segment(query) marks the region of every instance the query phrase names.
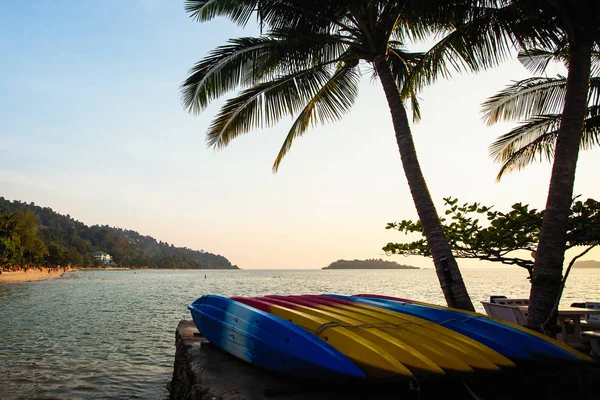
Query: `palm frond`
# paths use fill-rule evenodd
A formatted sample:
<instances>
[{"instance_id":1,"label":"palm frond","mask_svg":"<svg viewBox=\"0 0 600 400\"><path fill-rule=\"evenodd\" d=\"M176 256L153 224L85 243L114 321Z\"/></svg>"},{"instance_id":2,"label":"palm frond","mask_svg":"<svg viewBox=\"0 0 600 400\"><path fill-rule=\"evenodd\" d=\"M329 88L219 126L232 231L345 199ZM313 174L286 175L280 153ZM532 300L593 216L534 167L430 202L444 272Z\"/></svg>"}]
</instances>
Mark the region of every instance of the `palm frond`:
<instances>
[{"instance_id":1,"label":"palm frond","mask_svg":"<svg viewBox=\"0 0 600 400\"><path fill-rule=\"evenodd\" d=\"M560 122L560 115L547 115L533 118L529 122L524 124L499 137L490 147L490 155L494 158L494 162L503 163L496 178L498 182L506 172L520 170L534 162L543 160L550 161L553 156L556 139Z\"/></svg>"},{"instance_id":2,"label":"palm frond","mask_svg":"<svg viewBox=\"0 0 600 400\"><path fill-rule=\"evenodd\" d=\"M549 47L561 40L560 33L551 24L533 23L531 18L524 17L521 10L516 2L504 2L500 1L489 7L473 7L467 19L461 23L457 20L453 31L440 30L441 39L429 50L425 54L421 64L414 71L411 77L412 82L411 86L417 90L431 84L440 77L447 78L453 73L467 70L476 72L494 67L511 56L518 48Z\"/></svg>"},{"instance_id":3,"label":"palm frond","mask_svg":"<svg viewBox=\"0 0 600 400\"><path fill-rule=\"evenodd\" d=\"M409 52L397 47L390 47L388 50L388 55L387 60L398 87L401 92L404 99L408 99L411 103L411 108L413 116L413 122L418 122L421 118L420 108L417 95L415 90L407 85L411 72L414 68L423 59L423 53L417 52L418 53Z\"/></svg>"},{"instance_id":4,"label":"palm frond","mask_svg":"<svg viewBox=\"0 0 600 400\"><path fill-rule=\"evenodd\" d=\"M283 159L290 149L295 139L303 135L309 126L313 126L319 123L332 122L341 119L343 115L349 111L358 95L358 88L360 77L357 66L352 66L343 62L331 77L307 104L297 117L287 135L273 165L273 172L277 172Z\"/></svg>"},{"instance_id":5,"label":"palm frond","mask_svg":"<svg viewBox=\"0 0 600 400\"><path fill-rule=\"evenodd\" d=\"M184 7L186 12L190 14L190 17L200 22L208 21L220 16L226 16L233 22L241 26L246 25L253 13L256 12L258 0L186 0Z\"/></svg>"},{"instance_id":6,"label":"palm frond","mask_svg":"<svg viewBox=\"0 0 600 400\"><path fill-rule=\"evenodd\" d=\"M225 147L235 138L255 128L264 128L272 125L279 121L284 115L293 115L315 96L321 88L330 78L328 63L287 75L265 82L257 84L241 92L238 96L227 101L213 121L207 132L207 145L219 148Z\"/></svg>"},{"instance_id":7,"label":"palm frond","mask_svg":"<svg viewBox=\"0 0 600 400\"><path fill-rule=\"evenodd\" d=\"M286 39L276 32L259 38L241 38L229 40L229 44L216 48L190 70L190 75L181 87L182 102L188 111L194 114L200 113L211 101L240 86L251 85L272 77L309 68L319 60L336 60L348 45L340 42L336 36L314 35L307 39L300 37Z\"/></svg>"},{"instance_id":8,"label":"palm frond","mask_svg":"<svg viewBox=\"0 0 600 400\"><path fill-rule=\"evenodd\" d=\"M451 43L454 38L449 35L439 41L430 48L413 67L407 77L401 93L403 97L407 95L412 91L419 91L425 87L434 83L437 79L450 77L452 72L460 71L467 68L467 62L454 51L455 43Z\"/></svg>"},{"instance_id":9,"label":"palm frond","mask_svg":"<svg viewBox=\"0 0 600 400\"><path fill-rule=\"evenodd\" d=\"M259 0L258 12L261 20L272 29L287 29L292 35L298 32L319 34L334 33L334 31L347 30L350 28L344 15L344 11L347 11L344 2L315 0Z\"/></svg>"},{"instance_id":10,"label":"palm frond","mask_svg":"<svg viewBox=\"0 0 600 400\"><path fill-rule=\"evenodd\" d=\"M589 150L600 145L600 106L590 107L590 109L588 112L589 116L584 122L584 132L582 137L581 148L583 150Z\"/></svg>"},{"instance_id":11,"label":"palm frond","mask_svg":"<svg viewBox=\"0 0 600 400\"><path fill-rule=\"evenodd\" d=\"M211 101L236 88L243 82L249 79L248 75L252 73L256 58L261 58L265 53L274 52L274 47L283 45L277 40L262 37L258 38L249 37L230 40L229 44L217 47L190 70L190 75L184 82L181 87L182 102L188 111L197 114L207 106Z\"/></svg>"},{"instance_id":12,"label":"palm frond","mask_svg":"<svg viewBox=\"0 0 600 400\"><path fill-rule=\"evenodd\" d=\"M558 61L564 63L568 61L568 55L564 49L561 51L552 51L544 49L535 48L521 51L518 55L518 59L524 67L534 74L542 74L546 69L548 65L551 61Z\"/></svg>"},{"instance_id":13,"label":"palm frond","mask_svg":"<svg viewBox=\"0 0 600 400\"><path fill-rule=\"evenodd\" d=\"M448 78L453 73L467 70L476 71L492 67L508 57L513 48L513 44L506 33L509 29L507 25L497 21L497 17L491 12L486 15L481 15L476 21L460 26L446 34L431 47L411 72L409 87L416 91L435 82L438 78Z\"/></svg>"},{"instance_id":14,"label":"palm frond","mask_svg":"<svg viewBox=\"0 0 600 400\"><path fill-rule=\"evenodd\" d=\"M522 169L536 161L551 161L554 156L554 148L558 134L558 130L560 125L561 115L555 114L533 118L520 126L503 135L490 145L489 152L495 162L502 163L501 168L495 180L499 181L505 173ZM580 146L581 150L588 150L600 145L600 106L594 106L589 108L587 117L584 121L584 129Z\"/></svg>"},{"instance_id":15,"label":"palm frond","mask_svg":"<svg viewBox=\"0 0 600 400\"><path fill-rule=\"evenodd\" d=\"M495 95L487 99L482 105L483 119L488 126L503 120L508 121L514 121L525 120L537 115L550 114L558 113L562 112L562 107L566 90L566 78L562 77L554 78L535 77L516 82Z\"/></svg>"},{"instance_id":16,"label":"palm frond","mask_svg":"<svg viewBox=\"0 0 600 400\"><path fill-rule=\"evenodd\" d=\"M592 76L590 79L590 86L588 94L588 103L589 107L600 105L600 76Z\"/></svg>"},{"instance_id":17,"label":"palm frond","mask_svg":"<svg viewBox=\"0 0 600 400\"><path fill-rule=\"evenodd\" d=\"M597 51L597 50L592 52L591 61L591 76L600 76L600 51Z\"/></svg>"}]
</instances>

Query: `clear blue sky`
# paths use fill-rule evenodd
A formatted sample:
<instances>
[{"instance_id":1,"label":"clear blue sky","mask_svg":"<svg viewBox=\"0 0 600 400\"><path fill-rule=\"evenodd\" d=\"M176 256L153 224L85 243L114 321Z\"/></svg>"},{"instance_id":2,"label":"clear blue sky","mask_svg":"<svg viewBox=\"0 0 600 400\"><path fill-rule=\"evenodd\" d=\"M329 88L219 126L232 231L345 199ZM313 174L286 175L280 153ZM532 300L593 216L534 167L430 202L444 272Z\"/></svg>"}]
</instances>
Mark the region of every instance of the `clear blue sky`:
<instances>
[{"instance_id":1,"label":"clear blue sky","mask_svg":"<svg viewBox=\"0 0 600 400\"><path fill-rule=\"evenodd\" d=\"M380 248L387 242L406 239L398 233L385 230L386 222L417 218L402 169L383 92L366 69L361 95L351 113L340 123L317 127L297 141L275 176L270 168L289 127L289 120L265 131L255 131L234 141L227 149L217 152L205 146L205 130L222 102L218 101L197 118L188 114L180 104L179 87L191 66L211 49L232 37L255 34L253 28L241 29L222 19L203 24L192 21L184 11L183 1L163 0L46 1L40 0L6 2L0 15L0 196L45 206L89 224L104 224L133 230L173 244L221 254L242 268L321 268L338 259L385 258ZM417 150L428 185L439 212L443 212L443 197L452 196L464 201L479 201L502 210L519 201L544 208L551 166L543 163L509 175L500 183L494 182L498 167L487 155L487 147L494 138L508 130L510 125L485 127L481 121L479 104L511 81L530 76L515 60L482 74L460 76L430 87L421 93L423 121L413 127ZM597 172L600 168L597 149L580 155L575 194L600 199ZM432 267L429 259L394 257L390 259L422 267ZM461 266L476 266L476 261L460 261ZM585 259L600 259L598 250Z\"/></svg>"}]
</instances>

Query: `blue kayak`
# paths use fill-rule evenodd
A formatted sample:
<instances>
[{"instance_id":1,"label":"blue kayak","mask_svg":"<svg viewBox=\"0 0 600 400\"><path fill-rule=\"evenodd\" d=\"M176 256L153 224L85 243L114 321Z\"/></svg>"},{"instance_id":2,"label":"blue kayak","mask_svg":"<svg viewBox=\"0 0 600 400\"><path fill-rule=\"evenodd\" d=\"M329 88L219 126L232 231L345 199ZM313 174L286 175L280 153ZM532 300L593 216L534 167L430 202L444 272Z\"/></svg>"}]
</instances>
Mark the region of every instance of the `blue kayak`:
<instances>
[{"instance_id":1,"label":"blue kayak","mask_svg":"<svg viewBox=\"0 0 600 400\"><path fill-rule=\"evenodd\" d=\"M204 295L188 306L195 324L200 333L214 345L245 361L264 369L300 378L327 380L353 380L366 378L365 373L344 355L321 339L308 331L290 322L265 312L228 298L215 295Z\"/></svg>"},{"instance_id":2,"label":"blue kayak","mask_svg":"<svg viewBox=\"0 0 600 400\"><path fill-rule=\"evenodd\" d=\"M417 317L437 323L473 339L512 359L531 360L543 357L565 360L580 361L581 359L574 354L554 344L549 340L542 339L525 331L486 317L472 313L467 313L452 309L439 307L435 307L376 297L350 296L344 296L332 294L325 294L328 296L375 306Z\"/></svg>"}]
</instances>

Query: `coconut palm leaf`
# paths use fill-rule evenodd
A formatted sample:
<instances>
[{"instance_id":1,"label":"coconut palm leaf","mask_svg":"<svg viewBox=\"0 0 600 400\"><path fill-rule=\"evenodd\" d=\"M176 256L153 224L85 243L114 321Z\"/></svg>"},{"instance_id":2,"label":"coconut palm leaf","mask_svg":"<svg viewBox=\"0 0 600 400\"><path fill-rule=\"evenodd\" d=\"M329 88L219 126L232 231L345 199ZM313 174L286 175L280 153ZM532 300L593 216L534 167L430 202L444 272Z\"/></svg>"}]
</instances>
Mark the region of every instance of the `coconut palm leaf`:
<instances>
[{"instance_id":1,"label":"coconut palm leaf","mask_svg":"<svg viewBox=\"0 0 600 400\"><path fill-rule=\"evenodd\" d=\"M499 137L490 147L490 154L495 162L503 163L496 178L497 182L501 180L505 173L520 170L535 162L552 161L554 154L554 148L560 122L561 115L548 115L534 118L528 123L522 125ZM600 122L599 107L591 107L590 116L585 120L584 133L581 143L581 150L588 150L600 144Z\"/></svg>"},{"instance_id":2,"label":"coconut palm leaf","mask_svg":"<svg viewBox=\"0 0 600 400\"><path fill-rule=\"evenodd\" d=\"M309 126L313 126L318 123L333 122L341 119L345 113L349 111L358 96L358 87L360 79L360 75L357 67L348 64L342 63L331 77L312 98L298 115L287 135L273 165L273 171L277 172L281 162L286 154L291 149L294 139L303 135Z\"/></svg>"},{"instance_id":3,"label":"coconut palm leaf","mask_svg":"<svg viewBox=\"0 0 600 400\"><path fill-rule=\"evenodd\" d=\"M514 83L495 95L489 98L482 105L483 118L488 126L500 121L514 121L525 120L536 115L558 113L562 110L566 88L566 78L559 75L557 78L533 77ZM600 104L600 77L592 77L590 81L589 100L589 105Z\"/></svg>"},{"instance_id":4,"label":"coconut palm leaf","mask_svg":"<svg viewBox=\"0 0 600 400\"><path fill-rule=\"evenodd\" d=\"M219 148L225 147L236 137L256 128L264 128L273 125L286 115L293 115L313 99L321 89L331 78L331 65L336 61L326 62L312 68L279 77L269 81L257 84L243 91L236 97L228 100L214 119L207 132L207 145Z\"/></svg>"},{"instance_id":5,"label":"coconut palm leaf","mask_svg":"<svg viewBox=\"0 0 600 400\"><path fill-rule=\"evenodd\" d=\"M591 76L600 76L600 44L597 44L595 50L592 54L591 61Z\"/></svg>"},{"instance_id":6,"label":"coconut palm leaf","mask_svg":"<svg viewBox=\"0 0 600 400\"><path fill-rule=\"evenodd\" d=\"M522 51L518 55L518 59L528 70L534 74L542 74L546 69L551 61L558 61L563 63L563 64L568 62L568 55L564 48L552 51L544 49L535 48Z\"/></svg>"},{"instance_id":7,"label":"coconut palm leaf","mask_svg":"<svg viewBox=\"0 0 600 400\"><path fill-rule=\"evenodd\" d=\"M218 47L212 51L204 58L190 69L190 75L182 85L182 100L185 107L189 111L196 114L203 110L211 101L238 87L242 83L248 80L254 69L255 61L267 54L275 53L274 47L282 45L280 41L272 38L248 38L230 39L229 44Z\"/></svg>"},{"instance_id":8,"label":"coconut palm leaf","mask_svg":"<svg viewBox=\"0 0 600 400\"><path fill-rule=\"evenodd\" d=\"M471 8L467 7L463 14L459 13L451 29L447 28L438 32L439 41L426 52L421 62L413 69L409 87L416 91L433 83L441 77L446 79L453 73L466 70L476 72L493 67L511 56L515 48L548 47L562 40L562 36L549 24L533 24L526 18L522 18L523 11L515 3L499 1L483 2L484 6L477 8ZM466 11L472 15L468 15L469 23L459 23L461 17Z\"/></svg>"},{"instance_id":9,"label":"coconut palm leaf","mask_svg":"<svg viewBox=\"0 0 600 400\"><path fill-rule=\"evenodd\" d=\"M345 9L345 1L295 0L186 0L185 8L192 18L200 22L204 22L220 16L227 17L240 26L245 26L254 13L261 30L265 25L275 30L279 28L308 30L314 33L325 33L333 26L341 28L347 28L340 16L340 11Z\"/></svg>"},{"instance_id":10,"label":"coconut palm leaf","mask_svg":"<svg viewBox=\"0 0 600 400\"><path fill-rule=\"evenodd\" d=\"M540 48L528 49L520 52L517 59L530 71L535 74L542 74L546 69L548 65L551 61L559 62L568 67L568 54L565 43L554 50L538 49ZM600 50L599 45L596 45L594 50L591 55L591 76L600 76Z\"/></svg>"},{"instance_id":11,"label":"coconut palm leaf","mask_svg":"<svg viewBox=\"0 0 600 400\"><path fill-rule=\"evenodd\" d=\"M522 169L534 162L553 160L555 142L557 137L567 84L566 77L553 78L536 77L517 82L489 99L483 105L484 120L490 125L501 120L513 121L518 120L526 121L519 126L502 136L490 145L489 152L494 161L503 164L496 178L497 182L508 172ZM592 75L588 98L588 113L584 122L584 131L581 142L581 150L586 150L598 145L600 138L598 134L599 126L600 78ZM551 61L567 62L568 55L563 47L553 51L542 49L532 49L521 52L518 57L525 67L535 72L543 72ZM593 52L592 70L598 66L598 52Z\"/></svg>"},{"instance_id":12,"label":"coconut palm leaf","mask_svg":"<svg viewBox=\"0 0 600 400\"><path fill-rule=\"evenodd\" d=\"M246 25L252 15L256 10L258 1L254 0L186 0L184 7L186 12L194 19L200 22L205 22L220 16L226 16L233 22L241 26Z\"/></svg>"},{"instance_id":13,"label":"coconut palm leaf","mask_svg":"<svg viewBox=\"0 0 600 400\"><path fill-rule=\"evenodd\" d=\"M490 147L489 152L495 162L502 163L500 170L496 178L498 182L506 172L519 170L536 161L551 160L554 148L555 140L555 135L557 134L560 122L560 115L546 115L532 118L528 123L523 124L498 138Z\"/></svg>"},{"instance_id":14,"label":"coconut palm leaf","mask_svg":"<svg viewBox=\"0 0 600 400\"><path fill-rule=\"evenodd\" d=\"M182 85L181 95L184 106L193 114L198 114L212 101L240 86L259 82L265 78L282 71L290 71L308 68L313 64L315 59L336 59L341 53L343 43L335 37L315 36L308 42L299 37L284 41L278 34L274 33L270 36L257 38L248 37L229 40L229 44L216 48L190 70L190 75Z\"/></svg>"},{"instance_id":15,"label":"coconut palm leaf","mask_svg":"<svg viewBox=\"0 0 600 400\"><path fill-rule=\"evenodd\" d=\"M532 116L543 114L557 113L562 110L566 88L566 80L564 77L554 78L535 77L516 82L485 101L482 106L483 118L488 126L500 121L515 121L524 120Z\"/></svg>"},{"instance_id":16,"label":"coconut palm leaf","mask_svg":"<svg viewBox=\"0 0 600 400\"><path fill-rule=\"evenodd\" d=\"M410 100L411 109L413 118L413 122L419 122L421 118L420 106L419 104L417 95L415 90L409 86L408 81L412 70L422 59L423 53L408 52L401 48L397 47L390 47L388 50L388 55L387 59L391 70L395 78L397 86L404 89L404 99Z\"/></svg>"}]
</instances>

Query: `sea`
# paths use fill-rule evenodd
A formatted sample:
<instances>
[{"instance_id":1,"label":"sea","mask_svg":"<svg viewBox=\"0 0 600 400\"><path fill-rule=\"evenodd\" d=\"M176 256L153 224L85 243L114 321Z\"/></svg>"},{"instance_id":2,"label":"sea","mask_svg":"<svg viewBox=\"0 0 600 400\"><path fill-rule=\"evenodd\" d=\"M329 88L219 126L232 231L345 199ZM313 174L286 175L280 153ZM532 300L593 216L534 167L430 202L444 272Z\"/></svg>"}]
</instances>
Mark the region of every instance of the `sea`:
<instances>
[{"instance_id":1,"label":"sea","mask_svg":"<svg viewBox=\"0 0 600 400\"><path fill-rule=\"evenodd\" d=\"M167 386L172 377L175 348L175 330L180 319L192 320L187 306L204 294L252 296L272 294L310 294L333 293L343 294L372 293L402 297L441 305L445 303L434 269L394 270L272 270L135 270L77 271L66 273L63 278L0 285L0 400L101 399L124 399L167 400L169 395ZM530 287L526 271L517 267L481 267L463 268L462 275L477 311L484 313L481 303L492 295L505 295L512 298L528 298ZM600 301L600 269L573 269L569 277L561 305L590 300Z\"/></svg>"}]
</instances>

